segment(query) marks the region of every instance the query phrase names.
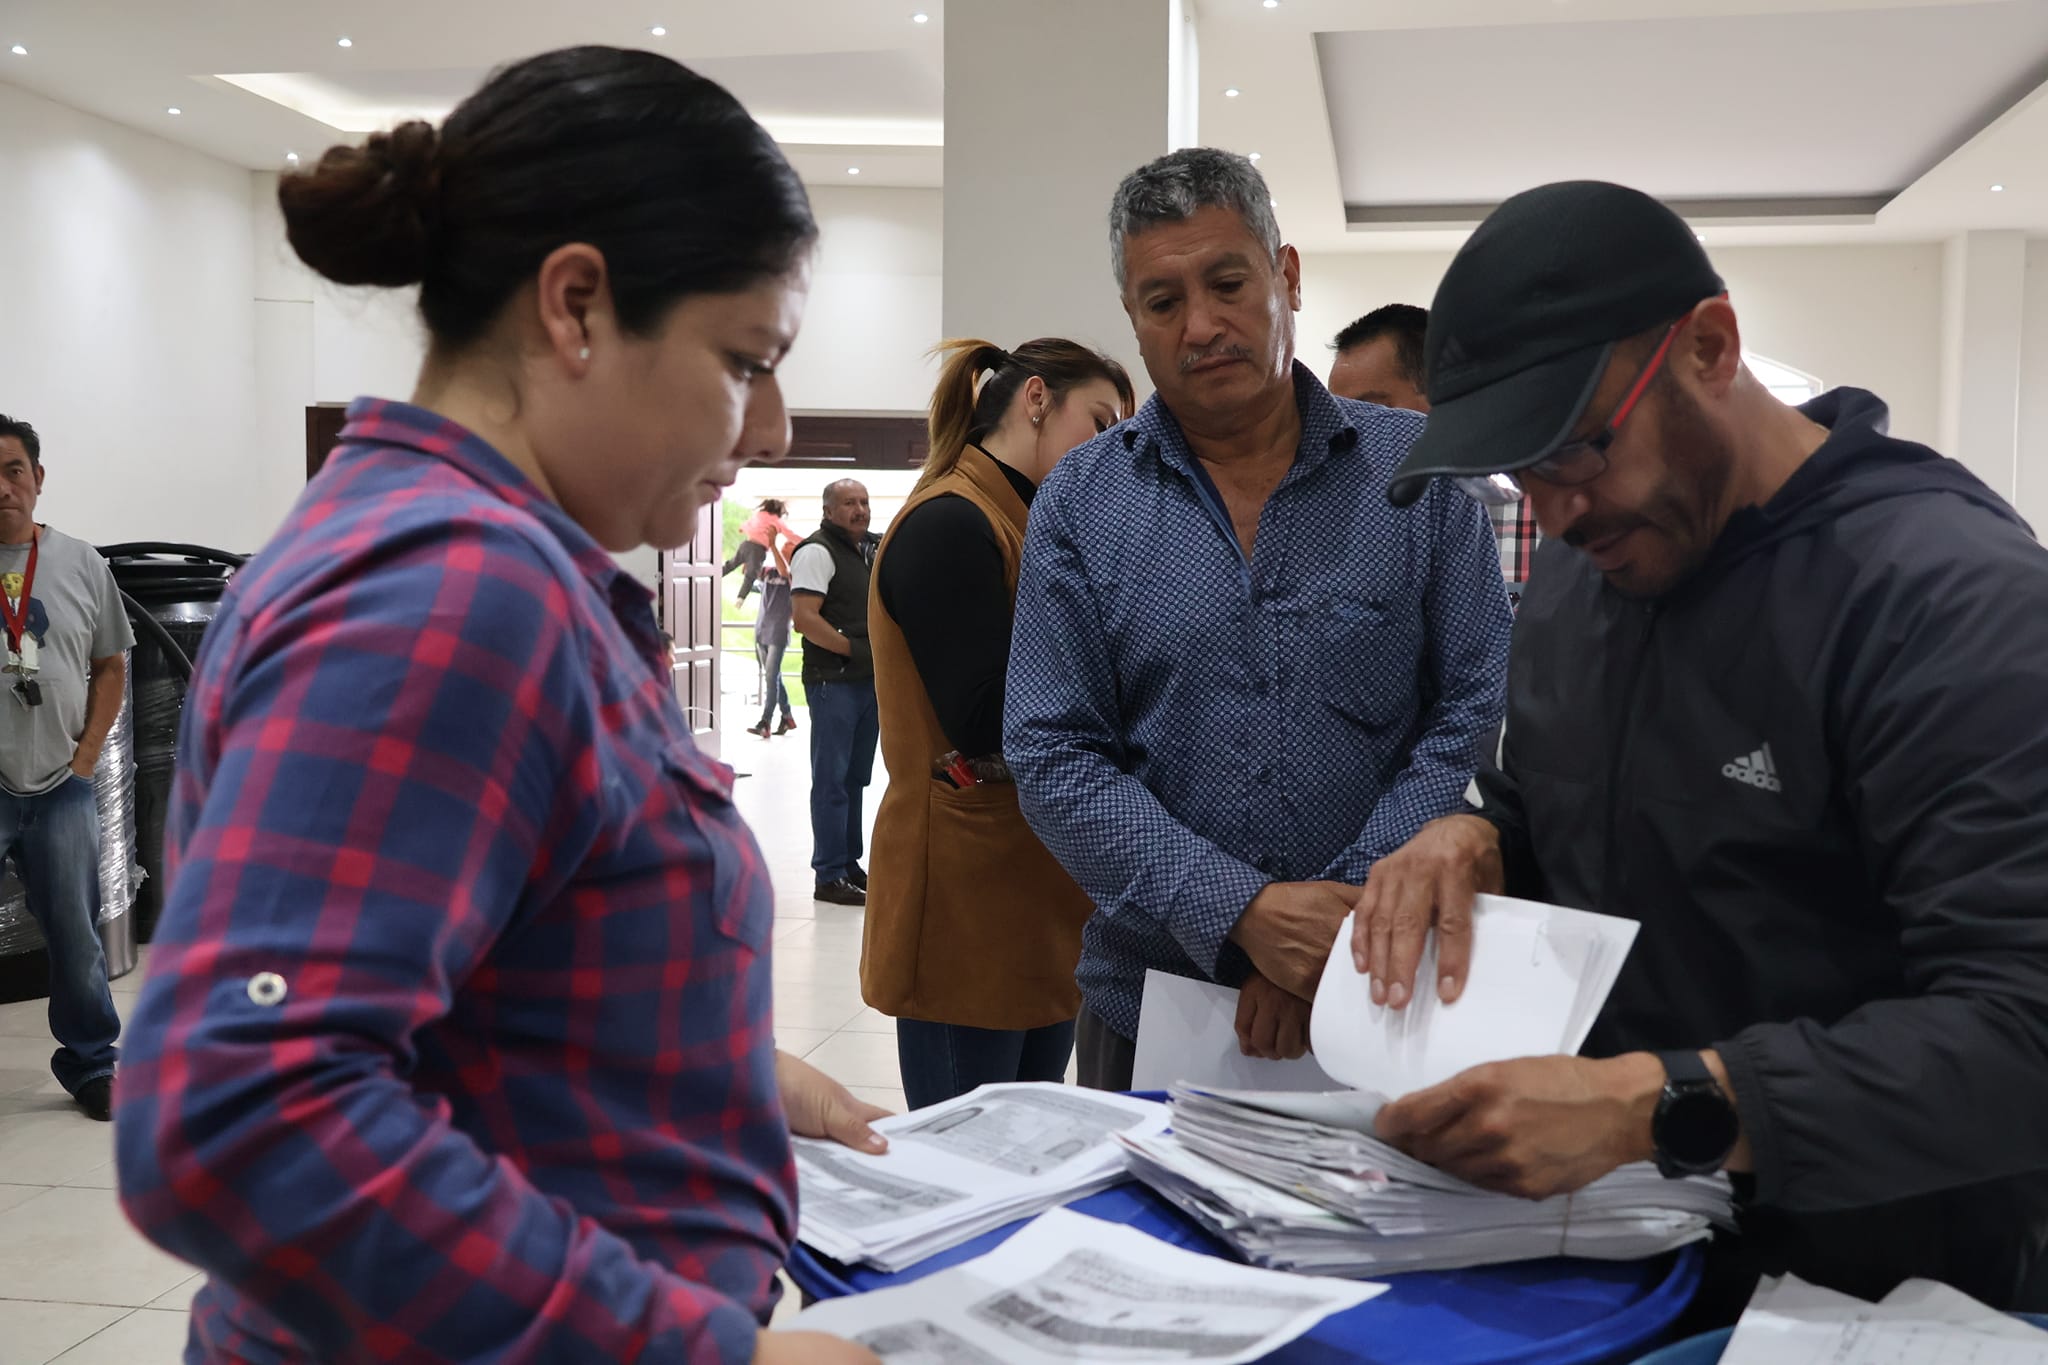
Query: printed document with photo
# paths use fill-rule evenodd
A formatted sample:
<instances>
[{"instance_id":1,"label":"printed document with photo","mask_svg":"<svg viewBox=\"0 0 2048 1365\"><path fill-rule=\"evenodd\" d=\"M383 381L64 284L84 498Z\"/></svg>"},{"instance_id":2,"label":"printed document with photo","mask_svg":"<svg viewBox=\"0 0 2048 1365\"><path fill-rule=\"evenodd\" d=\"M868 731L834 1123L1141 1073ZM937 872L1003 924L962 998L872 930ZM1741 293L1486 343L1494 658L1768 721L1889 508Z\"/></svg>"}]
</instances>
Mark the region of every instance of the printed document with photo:
<instances>
[{"instance_id":1,"label":"printed document with photo","mask_svg":"<svg viewBox=\"0 0 2048 1365\"><path fill-rule=\"evenodd\" d=\"M1182 1249L1123 1226L1058 1208L1040 1217L987 1255L906 1284L816 1305L799 1315L792 1327L831 1333L859 1343L897 1365L1067 1365L1071 1362L1194 1362L1198 1365L1233 1365L1262 1358L1334 1314L1384 1293L1386 1286L1264 1271Z\"/></svg>"}]
</instances>

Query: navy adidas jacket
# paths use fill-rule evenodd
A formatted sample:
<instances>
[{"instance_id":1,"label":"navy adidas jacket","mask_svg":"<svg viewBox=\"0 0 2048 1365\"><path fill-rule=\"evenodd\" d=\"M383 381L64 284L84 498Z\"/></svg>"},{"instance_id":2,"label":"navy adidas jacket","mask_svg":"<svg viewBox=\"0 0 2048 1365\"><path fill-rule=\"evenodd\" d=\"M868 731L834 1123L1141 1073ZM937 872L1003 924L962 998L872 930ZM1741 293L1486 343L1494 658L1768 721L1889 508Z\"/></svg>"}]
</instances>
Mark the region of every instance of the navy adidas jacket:
<instances>
[{"instance_id":1,"label":"navy adidas jacket","mask_svg":"<svg viewBox=\"0 0 2048 1365\"><path fill-rule=\"evenodd\" d=\"M1483 813L1502 830L1511 892L1639 920L1643 929L1586 1052L1715 1047L1726 1061L1757 1169L1744 1194L1744 1236L1716 1249L1720 1269L1794 1273L1873 1298L1912 1274L1940 1278L2000 1307L2048 1308L2048 556L2016 514L1954 460L1885 435L1886 407L1869 393L1837 389L1802 409L1832 435L1766 506L1736 513L1697 576L1655 603L1611 592L1588 560L1559 541L1543 545L1515 627L1504 744L1478 780Z\"/></svg>"}]
</instances>

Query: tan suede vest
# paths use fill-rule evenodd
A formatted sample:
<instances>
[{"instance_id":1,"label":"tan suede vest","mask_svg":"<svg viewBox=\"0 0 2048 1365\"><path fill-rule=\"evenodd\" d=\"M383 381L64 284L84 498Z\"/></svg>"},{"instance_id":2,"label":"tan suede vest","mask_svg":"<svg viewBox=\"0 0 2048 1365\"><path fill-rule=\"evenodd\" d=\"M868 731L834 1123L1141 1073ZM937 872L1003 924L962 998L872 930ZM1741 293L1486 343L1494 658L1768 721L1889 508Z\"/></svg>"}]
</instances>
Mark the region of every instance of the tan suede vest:
<instances>
[{"instance_id":1,"label":"tan suede vest","mask_svg":"<svg viewBox=\"0 0 2048 1365\"><path fill-rule=\"evenodd\" d=\"M1021 814L1014 785L994 783L958 790L933 776L933 762L950 749L904 637L873 588L869 616L883 759L890 778L874 826L861 972L866 1003L891 1016L994 1029L1036 1028L1076 1017L1080 999L1074 976L1090 901L1033 834ZM907 514L926 500L948 494L964 497L988 518L1002 555L1010 594L1015 595L1028 509L993 459L970 446L955 469L908 500L877 554L873 583L879 585L882 560Z\"/></svg>"}]
</instances>

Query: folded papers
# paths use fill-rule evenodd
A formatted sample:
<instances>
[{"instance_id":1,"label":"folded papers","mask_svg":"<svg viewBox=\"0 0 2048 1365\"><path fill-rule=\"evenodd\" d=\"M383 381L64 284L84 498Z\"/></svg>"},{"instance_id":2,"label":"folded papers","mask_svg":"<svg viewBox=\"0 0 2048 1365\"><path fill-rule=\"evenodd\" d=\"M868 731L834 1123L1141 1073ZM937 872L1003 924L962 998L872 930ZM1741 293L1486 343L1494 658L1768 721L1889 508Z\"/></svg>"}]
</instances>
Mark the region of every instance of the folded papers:
<instances>
[{"instance_id":1,"label":"folded papers","mask_svg":"<svg viewBox=\"0 0 2048 1365\"><path fill-rule=\"evenodd\" d=\"M1173 1130L1168 1134L1126 1134L1121 1139L1136 1176L1254 1265L1343 1278L1417 1270L1440 1270L1557 1256L1623 1261L1650 1257L1709 1237L1713 1225L1732 1226L1731 1190L1724 1176L1666 1180L1648 1163L1625 1166L1570 1196L1535 1202L1480 1189L1403 1154L1371 1135L1376 1105L1352 1091L1316 1096L1177 1088L1172 1092Z\"/></svg>"}]
</instances>

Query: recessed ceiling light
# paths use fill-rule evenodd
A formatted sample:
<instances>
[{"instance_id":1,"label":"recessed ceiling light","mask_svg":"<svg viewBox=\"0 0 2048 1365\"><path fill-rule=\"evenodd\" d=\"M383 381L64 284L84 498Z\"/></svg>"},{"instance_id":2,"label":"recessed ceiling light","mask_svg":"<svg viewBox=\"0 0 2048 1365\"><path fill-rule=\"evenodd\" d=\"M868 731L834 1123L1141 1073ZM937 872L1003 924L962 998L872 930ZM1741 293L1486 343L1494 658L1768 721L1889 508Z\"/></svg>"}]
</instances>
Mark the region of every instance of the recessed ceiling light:
<instances>
[{"instance_id":1,"label":"recessed ceiling light","mask_svg":"<svg viewBox=\"0 0 2048 1365\"><path fill-rule=\"evenodd\" d=\"M649 31L651 35L658 38L666 36L667 32L665 26L657 25L652 27Z\"/></svg>"},{"instance_id":2,"label":"recessed ceiling light","mask_svg":"<svg viewBox=\"0 0 2048 1365\"><path fill-rule=\"evenodd\" d=\"M14 55L26 57L25 56L30 55L24 45L16 44L12 46L11 50Z\"/></svg>"},{"instance_id":3,"label":"recessed ceiling light","mask_svg":"<svg viewBox=\"0 0 2048 1365\"><path fill-rule=\"evenodd\" d=\"M178 107L170 107L167 111L168 115L177 116L182 114L182 110Z\"/></svg>"},{"instance_id":4,"label":"recessed ceiling light","mask_svg":"<svg viewBox=\"0 0 2048 1365\"><path fill-rule=\"evenodd\" d=\"M295 152L288 152L285 157L289 163L298 164L300 160L299 155Z\"/></svg>"},{"instance_id":5,"label":"recessed ceiling light","mask_svg":"<svg viewBox=\"0 0 2048 1365\"><path fill-rule=\"evenodd\" d=\"M1228 98L1235 98L1240 96L1241 92L1237 87L1230 87L1223 91L1224 96Z\"/></svg>"},{"instance_id":6,"label":"recessed ceiling light","mask_svg":"<svg viewBox=\"0 0 2048 1365\"><path fill-rule=\"evenodd\" d=\"M1263 7L1267 9L1275 9L1279 7L1280 0L1262 0Z\"/></svg>"},{"instance_id":7,"label":"recessed ceiling light","mask_svg":"<svg viewBox=\"0 0 2048 1365\"><path fill-rule=\"evenodd\" d=\"M1269 198L1269 206L1277 208L1277 198Z\"/></svg>"},{"instance_id":8,"label":"recessed ceiling light","mask_svg":"<svg viewBox=\"0 0 2048 1365\"><path fill-rule=\"evenodd\" d=\"M1248 154L1248 159L1252 162L1257 163L1261 158L1261 153L1255 151Z\"/></svg>"},{"instance_id":9,"label":"recessed ceiling light","mask_svg":"<svg viewBox=\"0 0 2048 1365\"><path fill-rule=\"evenodd\" d=\"M2005 188L2003 184L1994 184L1990 186L1990 191L1994 193L2002 193Z\"/></svg>"},{"instance_id":10,"label":"recessed ceiling light","mask_svg":"<svg viewBox=\"0 0 2048 1365\"><path fill-rule=\"evenodd\" d=\"M1696 231L1693 234L1698 242L1704 243L1706 239L1705 239L1703 234Z\"/></svg>"},{"instance_id":11,"label":"recessed ceiling light","mask_svg":"<svg viewBox=\"0 0 2048 1365\"><path fill-rule=\"evenodd\" d=\"M930 14L923 12L917 12L911 16L914 23L921 24L925 24L929 22Z\"/></svg>"},{"instance_id":12,"label":"recessed ceiling light","mask_svg":"<svg viewBox=\"0 0 2048 1365\"><path fill-rule=\"evenodd\" d=\"M342 48L351 48L353 45L351 38L345 36L338 39L337 45Z\"/></svg>"},{"instance_id":13,"label":"recessed ceiling light","mask_svg":"<svg viewBox=\"0 0 2048 1365\"><path fill-rule=\"evenodd\" d=\"M849 166L846 173L852 176L857 176L861 174L861 169L857 166Z\"/></svg>"}]
</instances>

